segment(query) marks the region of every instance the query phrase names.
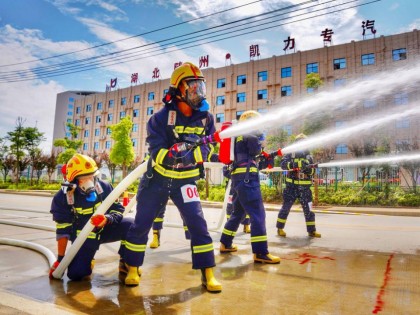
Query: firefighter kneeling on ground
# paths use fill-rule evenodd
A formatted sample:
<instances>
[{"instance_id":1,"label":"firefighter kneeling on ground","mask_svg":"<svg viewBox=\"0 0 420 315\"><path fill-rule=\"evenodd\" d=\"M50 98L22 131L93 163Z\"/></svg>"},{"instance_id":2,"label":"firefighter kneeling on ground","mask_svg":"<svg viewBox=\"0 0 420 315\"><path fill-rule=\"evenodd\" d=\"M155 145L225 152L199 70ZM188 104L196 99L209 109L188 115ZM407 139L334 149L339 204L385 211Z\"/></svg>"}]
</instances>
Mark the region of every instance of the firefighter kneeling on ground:
<instances>
[{"instance_id":1,"label":"firefighter kneeling on ground","mask_svg":"<svg viewBox=\"0 0 420 315\"><path fill-rule=\"evenodd\" d=\"M314 163L309 151L305 150L305 151L294 152L283 156L281 162L282 169L287 170L286 177L286 187L283 193L283 205L279 212L277 222L276 224L278 235L282 237L286 237L286 233L284 229L290 210L297 198L300 201L305 218L307 231L309 237L321 237L321 234L316 231L315 220L315 214L312 210L312 193L311 189L312 179L316 169L310 166ZM296 136L295 141L297 141L308 138L303 133Z\"/></svg>"},{"instance_id":2,"label":"firefighter kneeling on ground","mask_svg":"<svg viewBox=\"0 0 420 315\"><path fill-rule=\"evenodd\" d=\"M88 279L92 272L94 264L94 257L101 244L119 241L124 241L128 230L134 220L130 218L123 218L124 207L118 202L114 202L104 214L93 215L96 210L112 191L113 187L108 183L98 179L99 171L96 163L91 157L76 153L68 162L66 166L66 181L61 189L53 198L50 211L56 224L56 235L58 251L58 258L51 268L49 275L53 279L52 274L64 257L69 239L73 243L86 224L90 221L95 227L69 265L67 271L68 278L72 280ZM128 268L124 261L120 258L119 271L122 276L128 272ZM121 255L121 245L118 253Z\"/></svg>"},{"instance_id":3,"label":"firefighter kneeling on ground","mask_svg":"<svg viewBox=\"0 0 420 315\"><path fill-rule=\"evenodd\" d=\"M267 241L266 226L266 216L260 187L258 158L262 152L261 135L249 134L250 135L239 136L234 139L234 157L232 165L231 176L232 183L231 186L233 194L233 211L230 218L225 225L222 234L220 241L220 253L237 252L237 246L232 244L233 239L241 222L247 213L249 215L251 224L251 244L254 262L259 263L277 264L280 263L280 258L276 256L269 254ZM258 112L251 110L243 113L238 121L240 122L261 116Z\"/></svg>"},{"instance_id":4,"label":"firefighter kneeling on ground","mask_svg":"<svg viewBox=\"0 0 420 315\"><path fill-rule=\"evenodd\" d=\"M150 157L147 172L142 176L136 198L137 204L135 220L127 235L124 257L129 266L129 272L125 282L128 286L139 286L140 278L136 272L138 266L143 265L149 232L158 213L167 203L170 198L177 207L191 235L192 268L201 270L202 278L202 284L209 292L218 292L222 291L222 286L215 278L213 271L215 264L213 241L209 234L203 213L196 183L202 173L200 165L206 161L210 161L214 149L212 145L205 144L189 146L185 144L215 133L214 118L208 111L209 105L205 99L206 94L204 76L198 67L190 63L186 62L174 70L170 79L170 88L163 100L165 106L160 110L151 116L147 124L147 140Z\"/></svg>"}]
</instances>

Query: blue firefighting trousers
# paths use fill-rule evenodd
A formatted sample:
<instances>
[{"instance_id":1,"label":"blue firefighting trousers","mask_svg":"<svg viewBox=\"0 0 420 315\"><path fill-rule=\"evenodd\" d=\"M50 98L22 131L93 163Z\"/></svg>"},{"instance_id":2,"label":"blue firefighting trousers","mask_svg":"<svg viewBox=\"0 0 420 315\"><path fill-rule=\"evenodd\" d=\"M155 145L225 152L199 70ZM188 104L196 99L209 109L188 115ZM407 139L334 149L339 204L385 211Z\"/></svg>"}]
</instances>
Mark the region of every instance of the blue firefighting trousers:
<instances>
[{"instance_id":1,"label":"blue firefighting trousers","mask_svg":"<svg viewBox=\"0 0 420 315\"><path fill-rule=\"evenodd\" d=\"M246 183L243 179L239 180L232 179L233 203L234 210L230 218L226 223L224 227L220 242L224 244L227 248L232 246L233 239L240 224L247 214L249 214L251 226L251 240L252 252L256 254L268 254L268 250L265 219L266 219L264 206L261 193L259 180L257 179L250 180Z\"/></svg>"},{"instance_id":2,"label":"blue firefighting trousers","mask_svg":"<svg viewBox=\"0 0 420 315\"><path fill-rule=\"evenodd\" d=\"M137 210L134 223L131 227L128 233L123 256L127 264L131 266L139 266L143 265L148 235L154 220L158 213L167 202L168 198L172 200L180 212L182 218L187 226L191 236L192 262L192 269L198 269L207 268L215 266L215 262L213 242L208 232L206 223L194 181L183 180L181 186L178 181L164 178L155 173L153 177L146 186L146 181L142 179L137 195Z\"/></svg>"},{"instance_id":3,"label":"blue firefighting trousers","mask_svg":"<svg viewBox=\"0 0 420 315\"><path fill-rule=\"evenodd\" d=\"M233 193L232 189L231 189L229 197L229 200L227 204L226 211L226 216L227 220L229 220L232 214L233 210L233 201L232 203L233 197ZM241 224L245 225L249 225L250 224L250 220L249 215L245 215L244 219L242 221L241 219Z\"/></svg>"},{"instance_id":4,"label":"blue firefighting trousers","mask_svg":"<svg viewBox=\"0 0 420 315\"><path fill-rule=\"evenodd\" d=\"M159 212L156 218L154 219L152 229L155 230L162 230L163 228L164 217L165 215L166 209L166 205L164 205ZM186 239L190 239L190 234L188 230L188 228L183 219L183 225Z\"/></svg>"},{"instance_id":5,"label":"blue firefighting trousers","mask_svg":"<svg viewBox=\"0 0 420 315\"><path fill-rule=\"evenodd\" d=\"M283 203L282 207L279 212L276 227L282 229L283 229L286 223L290 210L296 199L300 199L299 200L302 206L303 212L305 217L306 225L308 233L314 232L316 230L315 223L315 213L311 211L312 209L312 193L309 185L298 185L287 183L285 189L283 193Z\"/></svg>"},{"instance_id":6,"label":"blue firefighting trousers","mask_svg":"<svg viewBox=\"0 0 420 315\"><path fill-rule=\"evenodd\" d=\"M103 230L98 234L92 232L81 247L68 267L67 274L68 278L72 280L81 280L83 277L91 275L92 271L91 263L95 255L101 244L119 241L124 242L129 229L134 220L131 218L123 218L119 224L113 224L105 226ZM121 245L118 254L122 254L123 245Z\"/></svg>"}]
</instances>

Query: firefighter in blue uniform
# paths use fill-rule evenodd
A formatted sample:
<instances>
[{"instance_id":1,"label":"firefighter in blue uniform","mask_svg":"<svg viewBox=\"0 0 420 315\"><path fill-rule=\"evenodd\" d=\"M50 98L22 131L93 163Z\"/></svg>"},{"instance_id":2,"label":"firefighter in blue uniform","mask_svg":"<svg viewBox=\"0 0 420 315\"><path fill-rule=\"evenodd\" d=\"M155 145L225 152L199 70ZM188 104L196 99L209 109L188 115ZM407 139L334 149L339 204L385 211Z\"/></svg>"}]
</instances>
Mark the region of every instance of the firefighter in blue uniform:
<instances>
[{"instance_id":1,"label":"firefighter in blue uniform","mask_svg":"<svg viewBox=\"0 0 420 315\"><path fill-rule=\"evenodd\" d=\"M259 263L277 264L280 263L280 258L276 256L269 254L267 241L266 226L266 217L260 187L258 158L262 151L261 139L260 135L249 134L251 135L240 136L235 138L234 151L234 159L232 165L231 175L233 195L233 204L234 210L230 218L224 227L221 238L220 253L237 252L237 246L232 244L233 239L240 224L247 213L250 217L251 227L251 243L254 262ZM239 120L239 122L261 116L258 112L251 110L243 113Z\"/></svg>"},{"instance_id":2,"label":"firefighter in blue uniform","mask_svg":"<svg viewBox=\"0 0 420 315\"><path fill-rule=\"evenodd\" d=\"M200 269L202 274L202 285L210 292L221 292L222 286L216 279L213 272L215 262L213 242L207 229L207 224L204 217L195 181L200 178L200 166L204 161L208 161L213 153L213 146L206 144L192 146L186 146L185 142L192 142L201 137L213 134L215 129L213 116L208 112L209 105L205 99L205 84L204 77L199 68L191 63L186 62L174 70L170 79L170 88L167 95L163 98L164 107L153 115L147 123L147 139L150 157L148 170L141 179L137 195L137 210L134 223L130 228L125 245L124 258L130 267L125 283L129 286L137 286L141 280L136 271L138 266L143 264L149 232L158 213L170 198L177 207L191 235L192 269Z\"/></svg>"},{"instance_id":3,"label":"firefighter in blue uniform","mask_svg":"<svg viewBox=\"0 0 420 315\"><path fill-rule=\"evenodd\" d=\"M310 166L314 164L314 163L309 151L308 150L287 154L282 157L281 164L282 169L287 170L286 177L286 187L283 193L283 204L279 212L276 224L278 235L282 237L286 237L286 233L284 229L290 210L296 199L299 199L302 207L306 223L307 232L309 237L321 237L321 234L316 231L315 220L315 214L312 210L312 190L311 192L312 178L316 169ZM295 141L308 138L303 133L296 136Z\"/></svg>"},{"instance_id":4,"label":"firefighter in blue uniform","mask_svg":"<svg viewBox=\"0 0 420 315\"><path fill-rule=\"evenodd\" d=\"M231 187L229 194L229 196L226 209L226 219L229 220L232 214L233 210L233 205L232 201L233 195L233 190ZM250 218L248 214L246 214L244 219L240 222L243 226L243 232L245 233L249 233L251 232L250 227ZM231 176L229 168L226 164L223 168L223 175L229 180L227 181L231 180Z\"/></svg>"},{"instance_id":5,"label":"firefighter in blue uniform","mask_svg":"<svg viewBox=\"0 0 420 315\"><path fill-rule=\"evenodd\" d=\"M73 242L86 224L90 221L95 227L68 266L67 275L71 280L82 280L90 276L92 272L94 257L101 244L124 240L130 226L135 221L131 218L123 218L124 207L118 202L114 202L104 214L93 215L96 210L112 191L112 186L96 177L99 173L97 165L91 157L76 153L68 162L66 168L66 182L63 187L53 198L50 211L56 224L56 236L58 251L58 257L50 271L50 277L63 258L69 241ZM121 258L118 266L120 273L127 274L128 268ZM119 254L121 254L122 247L120 245Z\"/></svg>"}]
</instances>

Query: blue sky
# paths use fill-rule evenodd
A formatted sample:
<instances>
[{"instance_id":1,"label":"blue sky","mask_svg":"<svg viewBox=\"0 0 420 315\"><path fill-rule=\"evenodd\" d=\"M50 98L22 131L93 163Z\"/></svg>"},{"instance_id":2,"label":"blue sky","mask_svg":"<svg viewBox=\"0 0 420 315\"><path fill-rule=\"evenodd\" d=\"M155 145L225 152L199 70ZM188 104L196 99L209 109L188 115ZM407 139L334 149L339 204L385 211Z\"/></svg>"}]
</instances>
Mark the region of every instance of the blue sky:
<instances>
[{"instance_id":1,"label":"blue sky","mask_svg":"<svg viewBox=\"0 0 420 315\"><path fill-rule=\"evenodd\" d=\"M152 72L155 67L159 67L161 78L169 78L175 62L190 61L197 63L200 56L209 55L209 67L221 67L225 65L225 55L229 52L232 57L232 62L237 64L249 61L249 45L259 45L261 59L283 54L284 40L289 36L295 38L298 51L323 47L321 31L328 27L334 30L333 45L362 39L361 21L375 20L376 36L396 34L420 28L420 0L382 0L370 3L374 0L320 0L316 1L294 0L224 0L202 1L158 0L154 1L134 0L15 0L0 2L0 137L14 129L18 115L26 119L25 126L37 126L48 138L42 147L47 152L51 147L56 94L68 90L88 90L103 91L111 78L117 77L120 89L129 86L131 74L137 71L140 83L152 81ZM211 36L218 25L294 5L293 9L282 12L283 25L263 31L255 31L249 34L211 43L192 43L188 49L181 44L193 36ZM34 68L75 61L143 45L153 50L144 58L112 65L107 64L96 69L59 76L40 77ZM245 26L241 26L241 32L256 30L251 28L251 22ZM29 77L17 76L14 71L24 71ZM173 37L177 38L175 43L164 41ZM221 33L237 30L232 26ZM221 14L215 13L241 6ZM336 10L340 12L321 15ZM283 24L294 20L301 20L293 23ZM262 27L263 19L256 26ZM210 14L208 18L198 19ZM62 57L50 58L58 55Z\"/></svg>"}]
</instances>

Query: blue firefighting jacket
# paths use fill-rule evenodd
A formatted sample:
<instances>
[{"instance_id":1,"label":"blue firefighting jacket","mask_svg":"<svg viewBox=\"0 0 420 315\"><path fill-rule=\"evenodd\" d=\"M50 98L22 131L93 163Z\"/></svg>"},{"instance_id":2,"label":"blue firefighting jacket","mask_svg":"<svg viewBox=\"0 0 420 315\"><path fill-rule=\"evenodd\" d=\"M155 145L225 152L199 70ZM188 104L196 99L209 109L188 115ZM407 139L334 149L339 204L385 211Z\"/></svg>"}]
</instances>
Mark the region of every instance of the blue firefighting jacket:
<instances>
[{"instance_id":1,"label":"blue firefighting jacket","mask_svg":"<svg viewBox=\"0 0 420 315\"><path fill-rule=\"evenodd\" d=\"M97 181L102 188L103 192L97 196L96 201L92 202L86 200L86 195L82 194L77 188L74 192L74 205L68 205L66 194L61 189L54 197L52 203L50 212L53 216L53 219L56 223L56 229L57 239L61 237L65 236L72 240L74 240L89 220L92 215L111 192L113 188L109 183L99 180ZM123 217L124 207L118 202L114 202L105 214L110 214L112 224L116 224L120 223ZM96 238L95 229L87 238Z\"/></svg>"},{"instance_id":2,"label":"blue firefighting jacket","mask_svg":"<svg viewBox=\"0 0 420 315\"><path fill-rule=\"evenodd\" d=\"M176 100L168 101L164 100L165 106L150 118L147 125L147 137L146 141L149 145L149 154L155 162L154 171L164 177L179 180L195 181L199 179L200 175L200 171L196 161L199 159L200 151L195 149L180 152L174 155L170 149L175 143L187 142L191 143L191 139L198 139L204 136L213 134L215 129L213 116L207 112L202 112L193 110L191 117L185 117L175 104ZM213 146L210 145L211 150L206 161L213 161Z\"/></svg>"},{"instance_id":3,"label":"blue firefighting jacket","mask_svg":"<svg viewBox=\"0 0 420 315\"><path fill-rule=\"evenodd\" d=\"M262 148L261 143L258 137L254 135L246 135L244 136L239 136L235 138L234 156L233 169L231 173L232 179L236 180L249 179L258 179L258 164L257 157L261 152Z\"/></svg>"},{"instance_id":4,"label":"blue firefighting jacket","mask_svg":"<svg viewBox=\"0 0 420 315\"><path fill-rule=\"evenodd\" d=\"M297 185L312 185L312 177L315 171L315 168L305 168L306 165L314 164L312 157L308 151L304 151L283 155L281 162L281 166L283 170L291 170L286 173L286 183L289 183ZM300 170L292 170L297 168Z\"/></svg>"}]
</instances>

